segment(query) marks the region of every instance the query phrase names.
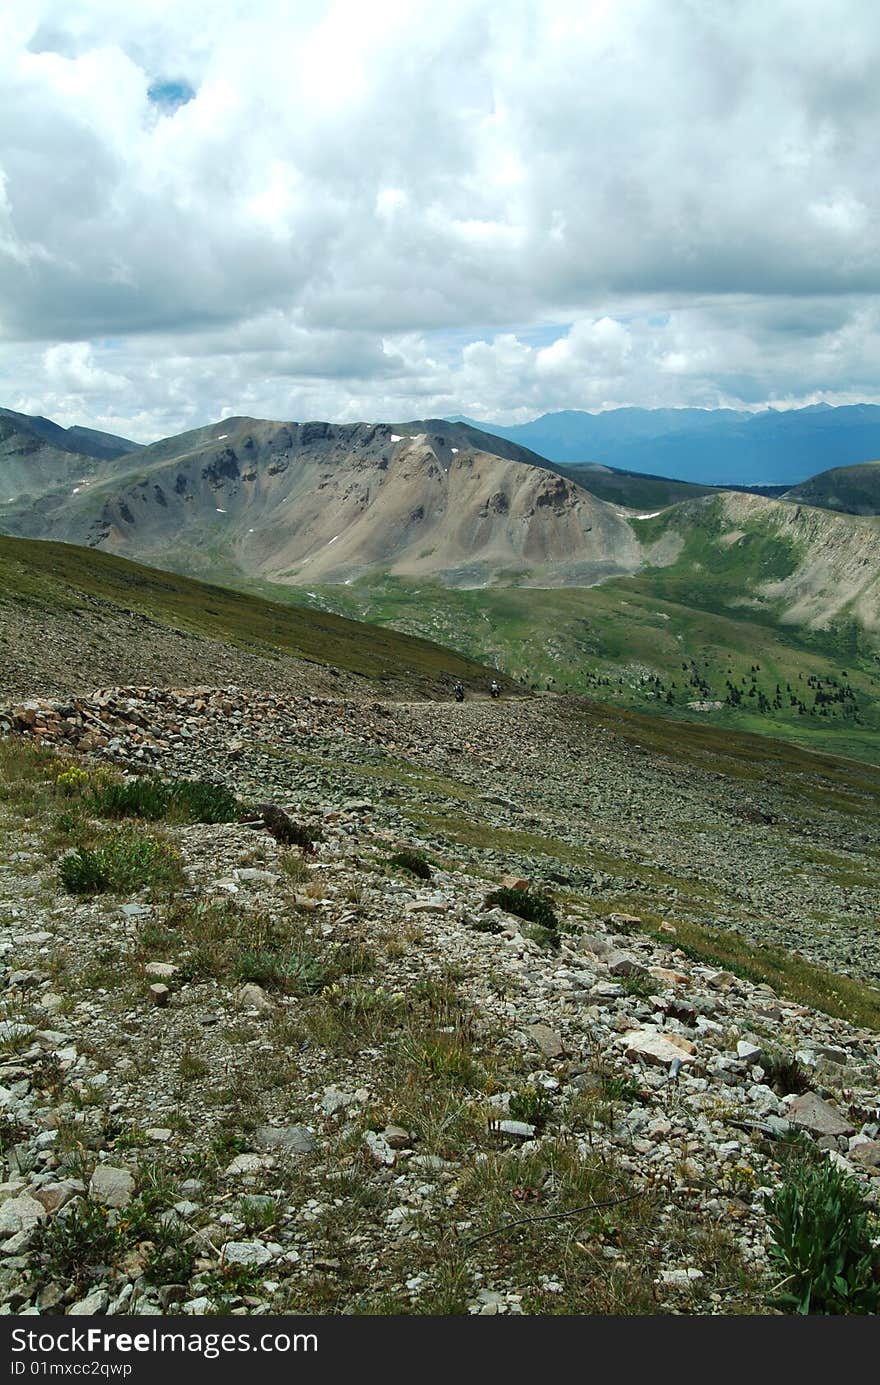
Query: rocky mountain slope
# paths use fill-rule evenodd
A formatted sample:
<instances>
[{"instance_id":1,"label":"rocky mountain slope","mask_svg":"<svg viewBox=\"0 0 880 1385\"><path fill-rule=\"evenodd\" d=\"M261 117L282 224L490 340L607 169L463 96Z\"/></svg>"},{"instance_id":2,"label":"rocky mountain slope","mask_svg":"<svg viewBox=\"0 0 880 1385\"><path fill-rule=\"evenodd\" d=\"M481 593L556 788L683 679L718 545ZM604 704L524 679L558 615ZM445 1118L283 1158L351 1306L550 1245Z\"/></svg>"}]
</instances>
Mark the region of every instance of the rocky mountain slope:
<instances>
[{"instance_id":1,"label":"rocky mountain slope","mask_svg":"<svg viewBox=\"0 0 880 1385\"><path fill-rule=\"evenodd\" d=\"M12 506L19 508L48 496L69 495L73 489L106 474L108 461L138 451L138 445L121 438L80 427L64 429L47 419L25 415L0 407L0 517Z\"/></svg>"},{"instance_id":2,"label":"rocky mountain slope","mask_svg":"<svg viewBox=\"0 0 880 1385\"><path fill-rule=\"evenodd\" d=\"M82 486L50 511L45 504L6 521L8 532L85 543L178 569L215 575L229 570L282 583L344 582L376 569L413 576L428 572L454 584L476 585L518 573L555 582L588 582L632 568L639 560L630 528L614 509L547 469L473 448L462 431L397 433L390 425L279 424L246 419L234 419L143 449L129 478Z\"/></svg>"},{"instance_id":3,"label":"rocky mountain slope","mask_svg":"<svg viewBox=\"0 0 880 1385\"><path fill-rule=\"evenodd\" d=\"M844 1169L876 1207L880 1188L880 992L876 928L880 790L876 772L731 736L716 744L707 733L657 742L653 724L566 699L432 703L272 694L206 686L189 689L127 687L8 708L0 801L4 1059L0 1293L7 1313L74 1313L767 1313L777 1282L765 1199L801 1164ZM114 778L149 767L171 778L211 775L249 804L282 803L313 845L305 853L267 834L252 806L246 822L114 824L106 819ZM79 894L66 891L60 865L79 851L123 851L125 861L160 862L170 876ZM551 899L556 923L539 927L508 910L533 897Z\"/></svg>"}]
</instances>

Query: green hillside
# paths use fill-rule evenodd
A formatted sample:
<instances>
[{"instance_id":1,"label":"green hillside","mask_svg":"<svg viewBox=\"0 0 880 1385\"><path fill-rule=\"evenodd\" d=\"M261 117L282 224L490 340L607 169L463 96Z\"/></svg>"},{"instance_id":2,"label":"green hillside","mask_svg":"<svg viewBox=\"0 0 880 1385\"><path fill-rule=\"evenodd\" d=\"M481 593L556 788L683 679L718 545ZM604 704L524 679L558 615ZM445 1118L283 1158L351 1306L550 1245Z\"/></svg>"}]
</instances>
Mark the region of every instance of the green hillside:
<instances>
[{"instance_id":1,"label":"green hillside","mask_svg":"<svg viewBox=\"0 0 880 1385\"><path fill-rule=\"evenodd\" d=\"M821 473L805 481L786 493L785 500L857 515L880 515L880 461L871 461L859 465L835 468Z\"/></svg>"},{"instance_id":2,"label":"green hillside","mask_svg":"<svg viewBox=\"0 0 880 1385\"><path fill-rule=\"evenodd\" d=\"M301 601L456 646L469 657L486 659L536 689L587 694L627 708L651 710L661 716L781 738L873 763L880 762L880 654L852 627L819 632L779 625L751 613L696 606L694 596L715 600L714 594L694 588L692 576L661 568L587 589L541 589L521 587L463 590L389 578L317 589L313 598L300 589L273 588L279 600ZM687 703L718 701L723 706L702 712ZM763 553L762 562L782 562L780 555Z\"/></svg>"},{"instance_id":3,"label":"green hillside","mask_svg":"<svg viewBox=\"0 0 880 1385\"><path fill-rule=\"evenodd\" d=\"M695 499L713 492L714 487L629 471L614 469L595 463L556 464L555 469L600 499L632 509L653 511L690 499Z\"/></svg>"},{"instance_id":4,"label":"green hillside","mask_svg":"<svg viewBox=\"0 0 880 1385\"><path fill-rule=\"evenodd\" d=\"M154 569L95 550L70 545L0 537L0 601L33 610L35 630L39 630L40 611L68 612L79 621L89 619L90 600L148 617L160 625L221 641L251 652L281 654L341 669L379 682L392 679L441 688L452 676L485 684L492 672L474 661L422 639L392 630L365 626L333 614L280 605L267 600Z\"/></svg>"}]
</instances>

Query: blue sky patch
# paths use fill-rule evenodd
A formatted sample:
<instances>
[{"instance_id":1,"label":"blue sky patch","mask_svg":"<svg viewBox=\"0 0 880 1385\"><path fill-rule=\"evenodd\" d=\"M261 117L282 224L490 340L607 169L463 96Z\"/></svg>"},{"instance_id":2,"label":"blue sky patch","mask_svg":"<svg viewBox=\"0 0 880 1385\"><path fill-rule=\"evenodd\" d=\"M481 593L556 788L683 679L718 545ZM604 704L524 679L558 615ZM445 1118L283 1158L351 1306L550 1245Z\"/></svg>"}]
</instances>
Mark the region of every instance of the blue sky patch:
<instances>
[{"instance_id":1,"label":"blue sky patch","mask_svg":"<svg viewBox=\"0 0 880 1385\"><path fill-rule=\"evenodd\" d=\"M156 80L149 86L147 94L150 101L164 111L172 111L186 104L194 98L196 94L195 90L187 81L177 80Z\"/></svg>"}]
</instances>

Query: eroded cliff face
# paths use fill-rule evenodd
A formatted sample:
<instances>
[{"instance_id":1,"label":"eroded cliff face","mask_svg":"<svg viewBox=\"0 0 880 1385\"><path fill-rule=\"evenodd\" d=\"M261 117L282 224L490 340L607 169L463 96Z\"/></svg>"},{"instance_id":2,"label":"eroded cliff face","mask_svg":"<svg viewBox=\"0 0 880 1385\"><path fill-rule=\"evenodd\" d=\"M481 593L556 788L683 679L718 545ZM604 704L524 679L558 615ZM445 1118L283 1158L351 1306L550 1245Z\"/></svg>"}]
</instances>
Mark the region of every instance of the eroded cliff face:
<instances>
[{"instance_id":1,"label":"eroded cliff face","mask_svg":"<svg viewBox=\"0 0 880 1385\"><path fill-rule=\"evenodd\" d=\"M781 619L815 628L823 628L843 618L854 618L870 633L880 634L880 518L851 516L744 494L726 493L723 500L724 511L733 529L745 529L758 522L791 543L798 563L790 576L758 584L758 594L779 606Z\"/></svg>"}]
</instances>

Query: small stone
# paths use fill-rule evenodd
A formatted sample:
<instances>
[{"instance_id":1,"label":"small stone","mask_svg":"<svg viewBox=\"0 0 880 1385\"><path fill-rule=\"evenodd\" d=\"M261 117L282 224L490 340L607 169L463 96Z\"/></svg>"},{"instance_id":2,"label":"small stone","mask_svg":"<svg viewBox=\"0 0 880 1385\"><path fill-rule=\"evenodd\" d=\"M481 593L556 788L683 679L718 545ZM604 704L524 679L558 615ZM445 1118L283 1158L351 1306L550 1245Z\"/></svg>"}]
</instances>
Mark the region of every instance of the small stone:
<instances>
[{"instance_id":1,"label":"small stone","mask_svg":"<svg viewBox=\"0 0 880 1385\"><path fill-rule=\"evenodd\" d=\"M420 1154L412 1156L409 1166L433 1172L440 1172L454 1168L455 1165L439 1156L428 1154Z\"/></svg>"},{"instance_id":2,"label":"small stone","mask_svg":"<svg viewBox=\"0 0 880 1385\"><path fill-rule=\"evenodd\" d=\"M625 953L611 953L605 959L609 973L614 976L647 977L649 973L646 967L635 958Z\"/></svg>"},{"instance_id":3,"label":"small stone","mask_svg":"<svg viewBox=\"0 0 880 1385\"><path fill-rule=\"evenodd\" d=\"M802 1095L792 1097L788 1102L790 1120L796 1125L816 1135L836 1136L854 1134L854 1127L834 1106L823 1100L816 1092L808 1091Z\"/></svg>"},{"instance_id":4,"label":"small stone","mask_svg":"<svg viewBox=\"0 0 880 1385\"><path fill-rule=\"evenodd\" d=\"M167 1006L171 993L169 989L165 984L159 983L154 983L149 988L150 999L155 1007L163 1007Z\"/></svg>"},{"instance_id":5,"label":"small stone","mask_svg":"<svg viewBox=\"0 0 880 1385\"><path fill-rule=\"evenodd\" d=\"M190 1315L202 1315L206 1314L209 1306L209 1300L206 1296L201 1295L183 1303L182 1308L183 1312Z\"/></svg>"},{"instance_id":6,"label":"small stone","mask_svg":"<svg viewBox=\"0 0 880 1385\"><path fill-rule=\"evenodd\" d=\"M331 1086L325 1089L320 1104L320 1108L325 1115L332 1116L345 1109L356 1102L357 1098L353 1093L346 1092Z\"/></svg>"},{"instance_id":7,"label":"small stone","mask_svg":"<svg viewBox=\"0 0 880 1385\"><path fill-rule=\"evenodd\" d=\"M396 1159L396 1153L386 1141L383 1136L374 1131L366 1131L363 1137L363 1142L375 1163L384 1166L392 1167Z\"/></svg>"},{"instance_id":8,"label":"small stone","mask_svg":"<svg viewBox=\"0 0 880 1385\"><path fill-rule=\"evenodd\" d=\"M226 1168L225 1176L235 1176L259 1172L271 1166L271 1160L255 1153L244 1153L235 1157Z\"/></svg>"},{"instance_id":9,"label":"small stone","mask_svg":"<svg viewBox=\"0 0 880 1385\"><path fill-rule=\"evenodd\" d=\"M640 1058L653 1065L668 1066L677 1060L684 1064L692 1064L696 1051L695 1046L688 1040L679 1035L648 1030L630 1032L626 1037L626 1055L631 1061Z\"/></svg>"},{"instance_id":10,"label":"small stone","mask_svg":"<svg viewBox=\"0 0 880 1385\"><path fill-rule=\"evenodd\" d=\"M412 1144L412 1137L406 1130L401 1127L390 1125L383 1129L381 1136L389 1147L394 1150L409 1148Z\"/></svg>"},{"instance_id":11,"label":"small stone","mask_svg":"<svg viewBox=\"0 0 880 1385\"><path fill-rule=\"evenodd\" d=\"M544 1023L536 1023L526 1026L525 1032L535 1043L545 1057L549 1059L561 1058L565 1051L562 1039L557 1033Z\"/></svg>"},{"instance_id":12,"label":"small stone","mask_svg":"<svg viewBox=\"0 0 880 1385\"><path fill-rule=\"evenodd\" d=\"M449 908L449 900L441 894L436 894L428 897L409 901L405 907L408 914L413 913L445 914Z\"/></svg>"},{"instance_id":13,"label":"small stone","mask_svg":"<svg viewBox=\"0 0 880 1385\"><path fill-rule=\"evenodd\" d=\"M157 961L146 964L144 969L146 975L160 981L166 981L172 979L177 975L179 968L174 964Z\"/></svg>"},{"instance_id":14,"label":"small stone","mask_svg":"<svg viewBox=\"0 0 880 1385\"><path fill-rule=\"evenodd\" d=\"M67 1203L74 1196L83 1189L81 1184L70 1181L53 1184L46 1184L32 1190L32 1196L40 1202L48 1213L54 1213Z\"/></svg>"},{"instance_id":15,"label":"small stone","mask_svg":"<svg viewBox=\"0 0 880 1385\"><path fill-rule=\"evenodd\" d=\"M260 985L253 983L246 983L238 988L235 994L235 1003L242 1008L252 1008L264 1013L273 1012L276 1008L274 1003Z\"/></svg>"},{"instance_id":16,"label":"small stone","mask_svg":"<svg viewBox=\"0 0 880 1385\"><path fill-rule=\"evenodd\" d=\"M760 1058L762 1051L761 1046L748 1040L739 1040L736 1046L737 1057L748 1063L754 1063Z\"/></svg>"},{"instance_id":17,"label":"small stone","mask_svg":"<svg viewBox=\"0 0 880 1385\"><path fill-rule=\"evenodd\" d=\"M89 1195L92 1200L110 1208L125 1208L132 1199L135 1184L132 1173L126 1168L98 1164L94 1171L89 1184Z\"/></svg>"},{"instance_id":18,"label":"small stone","mask_svg":"<svg viewBox=\"0 0 880 1385\"><path fill-rule=\"evenodd\" d=\"M499 884L500 888L517 890L522 891L528 891L532 887L530 878L508 874L501 877Z\"/></svg>"},{"instance_id":19,"label":"small stone","mask_svg":"<svg viewBox=\"0 0 880 1385\"><path fill-rule=\"evenodd\" d=\"M0 1237L7 1237L30 1231L48 1216L47 1210L43 1204L26 1192L19 1196L7 1199L0 1207Z\"/></svg>"},{"instance_id":20,"label":"small stone","mask_svg":"<svg viewBox=\"0 0 880 1385\"><path fill-rule=\"evenodd\" d=\"M93 1290L87 1297L76 1302L67 1309L67 1315L82 1316L92 1316L105 1313L109 1300L109 1293L104 1289Z\"/></svg>"},{"instance_id":21,"label":"small stone","mask_svg":"<svg viewBox=\"0 0 880 1385\"><path fill-rule=\"evenodd\" d=\"M526 1140L533 1139L536 1133L536 1127L531 1123L509 1119L505 1119L497 1122L493 1122L491 1127L493 1131L519 1139Z\"/></svg>"},{"instance_id":22,"label":"small stone","mask_svg":"<svg viewBox=\"0 0 880 1385\"><path fill-rule=\"evenodd\" d=\"M847 1051L837 1046L820 1044L816 1046L816 1052L827 1061L843 1066L847 1064L848 1060L848 1056Z\"/></svg>"},{"instance_id":23,"label":"small stone","mask_svg":"<svg viewBox=\"0 0 880 1385\"><path fill-rule=\"evenodd\" d=\"M294 1125L278 1127L265 1125L258 1128L255 1137L255 1142L260 1149L275 1150L292 1155L307 1155L317 1150L317 1141L313 1133L304 1125Z\"/></svg>"}]
</instances>

